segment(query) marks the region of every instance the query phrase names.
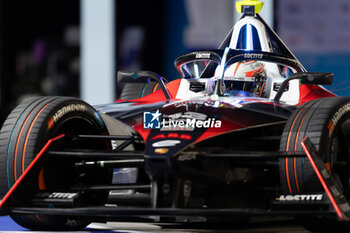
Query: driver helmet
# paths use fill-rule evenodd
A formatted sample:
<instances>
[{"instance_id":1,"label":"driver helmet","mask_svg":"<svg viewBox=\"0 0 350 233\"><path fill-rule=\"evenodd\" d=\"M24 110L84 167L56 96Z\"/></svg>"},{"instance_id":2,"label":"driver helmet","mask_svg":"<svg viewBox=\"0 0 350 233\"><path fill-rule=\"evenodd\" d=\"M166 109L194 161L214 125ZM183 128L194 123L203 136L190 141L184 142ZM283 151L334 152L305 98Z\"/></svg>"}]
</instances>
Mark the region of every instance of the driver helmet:
<instances>
[{"instance_id":1,"label":"driver helmet","mask_svg":"<svg viewBox=\"0 0 350 233\"><path fill-rule=\"evenodd\" d=\"M238 62L233 64L225 71L224 76L224 81L226 89L226 93L230 95L241 96L246 96L263 97L266 93L266 77L265 65L261 62L253 60Z\"/></svg>"}]
</instances>

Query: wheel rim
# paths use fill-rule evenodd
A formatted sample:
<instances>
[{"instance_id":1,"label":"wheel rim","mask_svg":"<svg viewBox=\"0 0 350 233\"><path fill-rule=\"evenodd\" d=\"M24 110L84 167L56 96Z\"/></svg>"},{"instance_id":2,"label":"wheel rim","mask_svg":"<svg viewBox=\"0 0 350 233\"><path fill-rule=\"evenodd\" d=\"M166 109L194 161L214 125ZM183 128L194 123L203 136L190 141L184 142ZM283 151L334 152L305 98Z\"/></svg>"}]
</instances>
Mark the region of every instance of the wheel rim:
<instances>
[{"instance_id":1,"label":"wheel rim","mask_svg":"<svg viewBox=\"0 0 350 233\"><path fill-rule=\"evenodd\" d=\"M44 187L48 187L49 189L53 189L57 187L63 188L67 185L70 186L74 181L73 179L69 179L67 174L72 174L73 177L77 175L80 172L68 166L65 161L52 159L48 159L46 166L43 167L43 175L40 177L39 175L39 184L44 182ZM93 134L98 135L103 133L99 128L91 119L83 118L80 116L73 116L60 123L53 131L49 137L54 137L63 133L68 136L73 136L81 134ZM61 146L67 149L77 149L86 147L86 149L106 149L106 144L102 140L100 144L87 143L79 143L67 144L63 142ZM106 181L109 180L106 176L102 175L95 175L103 180L106 179ZM68 173L57 180L57 174L62 173ZM89 178L93 183L98 181L93 177ZM111 174L110 183L112 180L112 176Z\"/></svg>"}]
</instances>

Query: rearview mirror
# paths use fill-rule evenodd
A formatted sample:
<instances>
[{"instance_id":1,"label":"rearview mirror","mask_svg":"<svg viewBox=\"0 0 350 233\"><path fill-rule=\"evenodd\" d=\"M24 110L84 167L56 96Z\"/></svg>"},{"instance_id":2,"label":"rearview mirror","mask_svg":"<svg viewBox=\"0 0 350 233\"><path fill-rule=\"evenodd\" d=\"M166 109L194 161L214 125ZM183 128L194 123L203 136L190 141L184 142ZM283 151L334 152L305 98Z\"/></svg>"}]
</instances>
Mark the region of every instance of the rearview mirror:
<instances>
[{"instance_id":1,"label":"rearview mirror","mask_svg":"<svg viewBox=\"0 0 350 233\"><path fill-rule=\"evenodd\" d=\"M319 72L305 72L301 73L297 73L293 74L283 81L274 99L275 101L279 101L284 92L287 85L291 80L299 79L301 83L301 84L316 85L331 85L333 82L333 73Z\"/></svg>"},{"instance_id":2,"label":"rearview mirror","mask_svg":"<svg viewBox=\"0 0 350 233\"><path fill-rule=\"evenodd\" d=\"M305 72L307 73L303 73L293 74L296 75L298 79L300 79L302 84L306 84L323 85L331 85L333 82L333 73L317 72Z\"/></svg>"},{"instance_id":3,"label":"rearview mirror","mask_svg":"<svg viewBox=\"0 0 350 233\"><path fill-rule=\"evenodd\" d=\"M167 89L162 79L157 73L150 71L139 71L135 72L131 71L118 71L117 76L117 78L118 82L123 83L149 83L150 81L154 81L158 83L165 96L169 101L171 98Z\"/></svg>"}]
</instances>

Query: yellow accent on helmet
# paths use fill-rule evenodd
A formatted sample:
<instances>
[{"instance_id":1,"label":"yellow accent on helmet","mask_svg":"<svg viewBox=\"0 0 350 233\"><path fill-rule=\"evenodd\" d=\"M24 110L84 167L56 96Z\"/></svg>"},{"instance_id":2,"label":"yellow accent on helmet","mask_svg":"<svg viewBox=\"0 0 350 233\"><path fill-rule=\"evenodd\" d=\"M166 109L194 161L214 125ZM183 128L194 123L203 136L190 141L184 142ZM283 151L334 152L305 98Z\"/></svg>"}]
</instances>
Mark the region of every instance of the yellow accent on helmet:
<instances>
[{"instance_id":1,"label":"yellow accent on helmet","mask_svg":"<svg viewBox=\"0 0 350 233\"><path fill-rule=\"evenodd\" d=\"M241 10L243 5L248 6L255 6L255 13L259 13L261 10L264 4L265 3L258 0L244 0L242 1L237 1L236 4L236 9L238 13L242 13L242 11Z\"/></svg>"}]
</instances>

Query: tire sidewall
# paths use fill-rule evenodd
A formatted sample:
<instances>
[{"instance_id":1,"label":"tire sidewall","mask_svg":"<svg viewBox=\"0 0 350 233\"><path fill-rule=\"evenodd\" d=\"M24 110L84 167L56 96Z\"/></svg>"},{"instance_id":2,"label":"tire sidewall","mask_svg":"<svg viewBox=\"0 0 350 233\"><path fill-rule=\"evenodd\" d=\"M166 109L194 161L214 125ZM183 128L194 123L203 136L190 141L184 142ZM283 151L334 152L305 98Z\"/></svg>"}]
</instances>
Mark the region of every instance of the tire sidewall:
<instances>
[{"instance_id":1,"label":"tire sidewall","mask_svg":"<svg viewBox=\"0 0 350 233\"><path fill-rule=\"evenodd\" d=\"M332 143L339 129L346 119L350 119L350 98L337 97L342 99L342 101L336 105L334 109L330 111L328 118L325 121L322 128L322 136L319 143L315 145L322 159L326 162L330 162ZM307 135L312 138L312 132L307 132Z\"/></svg>"},{"instance_id":2,"label":"tire sidewall","mask_svg":"<svg viewBox=\"0 0 350 233\"><path fill-rule=\"evenodd\" d=\"M106 127L101 117L97 111L92 107L86 103L78 99L67 98L63 97L53 101L48 106L42 113L43 119L38 119L36 123L40 126L34 127L29 137L28 144L33 146L33 150L28 152L28 158L26 158L25 167L27 167L38 153L48 141L54 137L58 136L59 132L59 128L70 120L78 118L82 120L87 121L97 129L101 134L107 131Z\"/></svg>"},{"instance_id":3,"label":"tire sidewall","mask_svg":"<svg viewBox=\"0 0 350 233\"><path fill-rule=\"evenodd\" d=\"M37 112L32 112L37 115L33 121L29 121L26 127L28 131L27 133L22 135L18 140L25 141L27 142L24 144L25 154L23 151L24 169L31 163L38 153L49 140L54 137L59 135L65 132L60 132L60 128L68 122L72 120L77 120L85 122L90 125L95 134L109 134L103 120L97 111L91 106L80 99L67 97L51 97L41 99L48 102ZM38 230L78 230L83 228L90 223L89 219L65 216L28 215L13 215L12 218L19 224L29 229ZM33 179L26 185L28 193L29 192L39 189L38 183L38 179ZM16 128L24 126L13 124L12 133ZM28 116L32 113L27 111L27 107L24 105L21 109L28 112ZM23 118L22 114L18 115L18 119ZM22 163L17 165L22 167ZM79 129L78 125L75 129ZM37 104L33 109L36 108Z\"/></svg>"},{"instance_id":4,"label":"tire sidewall","mask_svg":"<svg viewBox=\"0 0 350 233\"><path fill-rule=\"evenodd\" d=\"M350 119L350 97L328 97L314 100L306 103L298 108L291 116L284 128L281 141L280 148L282 152L289 148L296 152L303 152L301 144L305 137L308 137L314 145L319 157L332 168L332 162L335 158L333 154L332 147L333 142L341 126L345 120ZM290 194L302 192L313 193L323 190L313 169L307 158L297 158L291 159L283 158L279 160L280 170L279 168L282 192Z\"/></svg>"},{"instance_id":5,"label":"tire sidewall","mask_svg":"<svg viewBox=\"0 0 350 233\"><path fill-rule=\"evenodd\" d=\"M332 157L337 155L334 154L333 148L333 144L337 134L341 127L345 121L350 119L350 99L348 98L344 99L346 100L336 108L327 120L325 125L324 128L325 132L322 139L323 143L319 144L324 146L320 147L320 151L324 150L325 152L324 162L330 162L331 167L332 169L332 163L336 158Z\"/></svg>"}]
</instances>

